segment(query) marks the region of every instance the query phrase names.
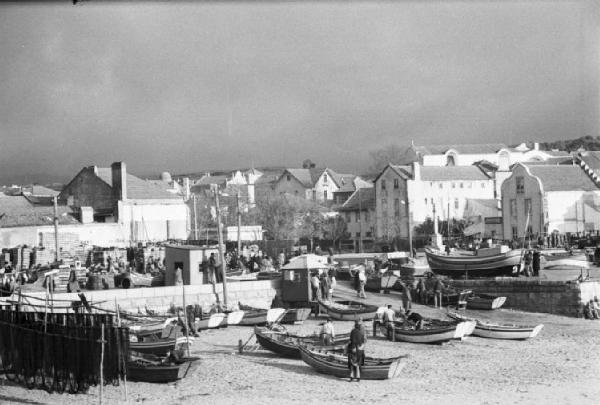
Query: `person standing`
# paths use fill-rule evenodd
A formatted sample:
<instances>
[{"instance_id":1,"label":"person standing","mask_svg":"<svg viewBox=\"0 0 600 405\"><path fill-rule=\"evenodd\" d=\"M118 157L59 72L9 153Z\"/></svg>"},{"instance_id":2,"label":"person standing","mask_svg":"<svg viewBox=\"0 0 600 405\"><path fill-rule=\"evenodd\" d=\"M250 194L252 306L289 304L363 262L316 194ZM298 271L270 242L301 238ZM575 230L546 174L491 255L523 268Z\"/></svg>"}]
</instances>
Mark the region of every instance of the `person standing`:
<instances>
[{"instance_id":1,"label":"person standing","mask_svg":"<svg viewBox=\"0 0 600 405\"><path fill-rule=\"evenodd\" d=\"M331 300L333 297L333 293L337 284L336 277L336 270L334 266L333 265L329 268L328 273L330 281L330 290L329 294Z\"/></svg>"},{"instance_id":2,"label":"person standing","mask_svg":"<svg viewBox=\"0 0 600 405\"><path fill-rule=\"evenodd\" d=\"M442 295L443 285L442 281L438 278L436 278L435 283L433 288L434 302L434 307L439 308L437 307L442 308Z\"/></svg>"},{"instance_id":3,"label":"person standing","mask_svg":"<svg viewBox=\"0 0 600 405\"><path fill-rule=\"evenodd\" d=\"M525 264L524 275L527 277L531 277L533 273L533 267L532 269L533 259L533 255L531 250L528 250L525 256Z\"/></svg>"},{"instance_id":4,"label":"person standing","mask_svg":"<svg viewBox=\"0 0 600 405\"><path fill-rule=\"evenodd\" d=\"M331 322L331 318L328 317L326 321L322 326L320 334L321 343L324 345L328 346L332 345L335 338L335 333L333 323Z\"/></svg>"},{"instance_id":5,"label":"person standing","mask_svg":"<svg viewBox=\"0 0 600 405\"><path fill-rule=\"evenodd\" d=\"M426 304L427 297L426 290L425 282L424 282L423 278L419 278L416 288L417 296L420 304Z\"/></svg>"},{"instance_id":6,"label":"person standing","mask_svg":"<svg viewBox=\"0 0 600 405\"><path fill-rule=\"evenodd\" d=\"M382 319L384 326L388 326L393 325L393 324L395 320L395 313L392 308L392 304L388 304L386 309L383 314L383 318Z\"/></svg>"},{"instance_id":7,"label":"person standing","mask_svg":"<svg viewBox=\"0 0 600 405\"><path fill-rule=\"evenodd\" d=\"M215 254L211 252L208 262L208 279L211 284L215 284L216 282L216 273L215 275L216 267L216 261Z\"/></svg>"},{"instance_id":8,"label":"person standing","mask_svg":"<svg viewBox=\"0 0 600 405\"><path fill-rule=\"evenodd\" d=\"M364 352L366 344L366 340L359 321L357 320L353 329L350 334L350 339L348 351L348 363L350 370L350 383L355 379L360 383L360 369L363 364L364 366Z\"/></svg>"},{"instance_id":9,"label":"person standing","mask_svg":"<svg viewBox=\"0 0 600 405\"><path fill-rule=\"evenodd\" d=\"M360 270L358 274L359 286L358 297L366 299L365 289L366 281L366 276L364 268Z\"/></svg>"},{"instance_id":10,"label":"person standing","mask_svg":"<svg viewBox=\"0 0 600 405\"><path fill-rule=\"evenodd\" d=\"M328 277L328 276L325 272L321 274L320 282L321 296L323 300L329 300L329 291L330 285Z\"/></svg>"},{"instance_id":11,"label":"person standing","mask_svg":"<svg viewBox=\"0 0 600 405\"><path fill-rule=\"evenodd\" d=\"M316 272L312 274L310 282L311 282L312 294L312 301L318 301L319 293L320 282Z\"/></svg>"}]
</instances>

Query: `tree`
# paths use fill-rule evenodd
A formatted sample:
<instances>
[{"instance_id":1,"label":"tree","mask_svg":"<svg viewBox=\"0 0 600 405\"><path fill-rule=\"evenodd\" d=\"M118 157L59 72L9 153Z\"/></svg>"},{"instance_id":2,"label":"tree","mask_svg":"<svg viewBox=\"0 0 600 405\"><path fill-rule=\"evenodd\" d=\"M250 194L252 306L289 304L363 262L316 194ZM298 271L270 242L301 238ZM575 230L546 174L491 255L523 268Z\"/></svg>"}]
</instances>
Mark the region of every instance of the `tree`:
<instances>
[{"instance_id":1,"label":"tree","mask_svg":"<svg viewBox=\"0 0 600 405\"><path fill-rule=\"evenodd\" d=\"M316 167L315 163L314 163L309 159L307 159L303 161L302 166L305 169L315 168Z\"/></svg>"},{"instance_id":2,"label":"tree","mask_svg":"<svg viewBox=\"0 0 600 405\"><path fill-rule=\"evenodd\" d=\"M462 219L450 219L450 237L463 237L463 232L466 226L466 220ZM425 221L414 228L415 234L420 235L433 235L434 231L434 221L428 216ZM448 220L438 221L438 230L443 237L448 237Z\"/></svg>"},{"instance_id":3,"label":"tree","mask_svg":"<svg viewBox=\"0 0 600 405\"><path fill-rule=\"evenodd\" d=\"M323 233L323 237L331 240L334 247L338 242L338 250L341 250L340 244L342 239L349 237L347 230L347 224L344 218L340 214L332 217L327 217L323 222L322 227Z\"/></svg>"},{"instance_id":4,"label":"tree","mask_svg":"<svg viewBox=\"0 0 600 405\"><path fill-rule=\"evenodd\" d=\"M416 154L411 147L407 148L402 148L396 145L388 145L388 146L378 149L370 151L369 154L373 162L372 166L370 167L370 171L374 173L380 173L389 163L394 164L407 164L418 159Z\"/></svg>"}]
</instances>

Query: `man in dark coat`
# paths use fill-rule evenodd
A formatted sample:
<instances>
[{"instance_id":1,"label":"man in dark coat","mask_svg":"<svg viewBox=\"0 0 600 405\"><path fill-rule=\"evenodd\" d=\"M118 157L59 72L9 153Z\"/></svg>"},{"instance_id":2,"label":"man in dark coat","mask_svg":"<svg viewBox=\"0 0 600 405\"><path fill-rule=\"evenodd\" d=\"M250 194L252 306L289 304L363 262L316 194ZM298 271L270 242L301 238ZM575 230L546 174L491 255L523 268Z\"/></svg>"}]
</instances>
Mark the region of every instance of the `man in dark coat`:
<instances>
[{"instance_id":1,"label":"man in dark coat","mask_svg":"<svg viewBox=\"0 0 600 405\"><path fill-rule=\"evenodd\" d=\"M350 369L350 381L356 380L360 383L360 368L364 363L364 352L366 344L365 334L361 328L361 324L358 320L355 321L355 325L350 334L350 340L348 348L348 365Z\"/></svg>"}]
</instances>

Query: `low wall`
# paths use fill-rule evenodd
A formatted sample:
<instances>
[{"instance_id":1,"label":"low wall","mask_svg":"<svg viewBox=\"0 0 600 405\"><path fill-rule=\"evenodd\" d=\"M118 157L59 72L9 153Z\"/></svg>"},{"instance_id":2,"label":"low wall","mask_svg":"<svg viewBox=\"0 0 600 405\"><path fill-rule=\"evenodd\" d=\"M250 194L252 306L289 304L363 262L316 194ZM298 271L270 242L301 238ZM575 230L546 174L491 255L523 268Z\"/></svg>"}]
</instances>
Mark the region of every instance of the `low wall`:
<instances>
[{"instance_id":1,"label":"low wall","mask_svg":"<svg viewBox=\"0 0 600 405\"><path fill-rule=\"evenodd\" d=\"M115 297L120 308L127 311L137 312L138 308L143 311L146 306L151 309L162 312L167 310L171 305L182 306L183 300L183 286L172 286L170 287L160 287L87 291L85 293L87 300L96 303L101 302L98 306L111 310L115 310ZM234 282L227 284L228 305L240 303L261 308L270 308L272 299L280 289L281 280L266 280L262 281ZM223 301L222 284L217 284L215 293L211 284L202 285L185 285L185 297L186 305L200 304L204 309L217 302L217 293L221 304ZM76 293L60 293L54 295L54 299L61 300L80 301ZM45 293L27 293L44 299ZM43 301L29 300L33 304L43 305ZM28 305L23 305L23 310L28 310ZM60 303L61 307L69 303Z\"/></svg>"},{"instance_id":2,"label":"low wall","mask_svg":"<svg viewBox=\"0 0 600 405\"><path fill-rule=\"evenodd\" d=\"M449 283L459 289L471 289L477 293L487 293L507 297L504 307L533 312L550 313L571 316L578 316L581 311L581 304L588 301L596 295L600 297L600 283L595 281L577 282L569 282L525 279L497 279L495 280L454 280Z\"/></svg>"}]
</instances>

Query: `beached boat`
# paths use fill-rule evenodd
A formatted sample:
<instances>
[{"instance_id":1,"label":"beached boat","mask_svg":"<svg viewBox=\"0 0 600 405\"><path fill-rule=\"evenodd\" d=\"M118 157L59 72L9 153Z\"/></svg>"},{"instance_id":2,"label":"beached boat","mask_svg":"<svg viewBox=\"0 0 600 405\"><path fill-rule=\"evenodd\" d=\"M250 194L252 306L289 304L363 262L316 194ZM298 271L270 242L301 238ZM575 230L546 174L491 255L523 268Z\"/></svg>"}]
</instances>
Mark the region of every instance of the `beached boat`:
<instances>
[{"instance_id":1,"label":"beached boat","mask_svg":"<svg viewBox=\"0 0 600 405\"><path fill-rule=\"evenodd\" d=\"M194 329L197 331L226 327L228 326L227 319L227 314L223 313L214 313L205 315L205 314L200 318L196 318L194 325Z\"/></svg>"},{"instance_id":2,"label":"beached boat","mask_svg":"<svg viewBox=\"0 0 600 405\"><path fill-rule=\"evenodd\" d=\"M247 274L231 275L227 275L226 279L229 282L251 281L256 281L257 279L258 273L249 273Z\"/></svg>"},{"instance_id":3,"label":"beached boat","mask_svg":"<svg viewBox=\"0 0 600 405\"><path fill-rule=\"evenodd\" d=\"M141 323L133 324L129 325L129 329L130 333L135 335L139 338L143 338L152 335L160 335L165 328L173 322L177 321L177 317L169 317L157 322Z\"/></svg>"},{"instance_id":4,"label":"beached boat","mask_svg":"<svg viewBox=\"0 0 600 405\"><path fill-rule=\"evenodd\" d=\"M349 340L349 333L339 335L335 337L332 345L328 346L321 345L320 337L316 335L303 336L295 335L291 335L286 332L275 331L267 328L255 327L255 333L259 344L265 349L273 352L285 357L296 358L301 358L299 346L313 346L332 351L343 351Z\"/></svg>"},{"instance_id":5,"label":"beached boat","mask_svg":"<svg viewBox=\"0 0 600 405\"><path fill-rule=\"evenodd\" d=\"M422 329L416 329L414 326L402 321L396 321L393 328L384 325L380 325L381 332L390 340L400 341L414 343L437 344L456 339L463 339L468 333L473 331L475 325L471 322L461 321L445 321L434 319L426 319Z\"/></svg>"},{"instance_id":6,"label":"beached boat","mask_svg":"<svg viewBox=\"0 0 600 405\"><path fill-rule=\"evenodd\" d=\"M325 313L333 319L340 320L357 320L360 318L367 320L375 318L377 314L378 307L374 305L370 305L355 301L323 301L319 300L319 308L321 313Z\"/></svg>"},{"instance_id":7,"label":"beached boat","mask_svg":"<svg viewBox=\"0 0 600 405\"><path fill-rule=\"evenodd\" d=\"M400 270L395 270L393 271L389 270L379 274L372 274L368 276L367 281L365 287L366 290L371 291L389 290L393 288L396 283L400 278Z\"/></svg>"},{"instance_id":8,"label":"beached boat","mask_svg":"<svg viewBox=\"0 0 600 405\"><path fill-rule=\"evenodd\" d=\"M462 252L458 254L447 255L442 252L434 250L430 248L425 249L426 256L431 270L435 273L455 278L461 278L466 277L471 278L505 276L513 276L513 268L521 263L521 250L511 250L504 246L500 247L480 249L475 255L471 252Z\"/></svg>"},{"instance_id":9,"label":"beached boat","mask_svg":"<svg viewBox=\"0 0 600 405\"><path fill-rule=\"evenodd\" d=\"M507 297L502 296L498 296L486 294L479 294L468 295L466 299L468 309L487 310L494 310L499 308L503 306L506 301Z\"/></svg>"},{"instance_id":10,"label":"beached boat","mask_svg":"<svg viewBox=\"0 0 600 405\"><path fill-rule=\"evenodd\" d=\"M286 311L279 323L301 323L308 318L313 309L307 307L302 308L293 308L284 310Z\"/></svg>"},{"instance_id":11,"label":"beached boat","mask_svg":"<svg viewBox=\"0 0 600 405\"><path fill-rule=\"evenodd\" d=\"M239 310L244 313L242 317L237 324L241 326L248 326L263 325L267 323L275 322L280 320L285 310L284 308L261 309L244 306L239 306L244 309Z\"/></svg>"},{"instance_id":12,"label":"beached boat","mask_svg":"<svg viewBox=\"0 0 600 405\"><path fill-rule=\"evenodd\" d=\"M137 357L127 362L127 378L132 381L138 381L156 383L164 383L176 381L185 377L192 364L197 358L184 358L175 363L166 364L162 364L158 361L148 360L142 357Z\"/></svg>"},{"instance_id":13,"label":"beached boat","mask_svg":"<svg viewBox=\"0 0 600 405\"><path fill-rule=\"evenodd\" d=\"M158 356L164 356L169 352L182 347L193 342L193 337L187 338L184 336L180 336L176 338L167 338L148 341L130 341L129 346L130 351L146 354L150 354Z\"/></svg>"},{"instance_id":14,"label":"beached boat","mask_svg":"<svg viewBox=\"0 0 600 405\"><path fill-rule=\"evenodd\" d=\"M342 355L332 352L323 352L305 347L300 347L300 351L303 361L320 373L331 375L341 378L345 378L349 377L350 373L347 356ZM406 364L408 356L407 355L391 358L379 358L365 357L364 365L360 369L360 373L361 379L392 379L398 377Z\"/></svg>"},{"instance_id":15,"label":"beached boat","mask_svg":"<svg viewBox=\"0 0 600 405\"><path fill-rule=\"evenodd\" d=\"M468 318L460 314L449 312L447 315L452 318L458 320L469 320L477 322L475 328L472 334L479 337L495 339L514 340L524 340L533 338L539 334L543 327L543 324L535 325L498 324L481 321L482 320Z\"/></svg>"}]
</instances>

